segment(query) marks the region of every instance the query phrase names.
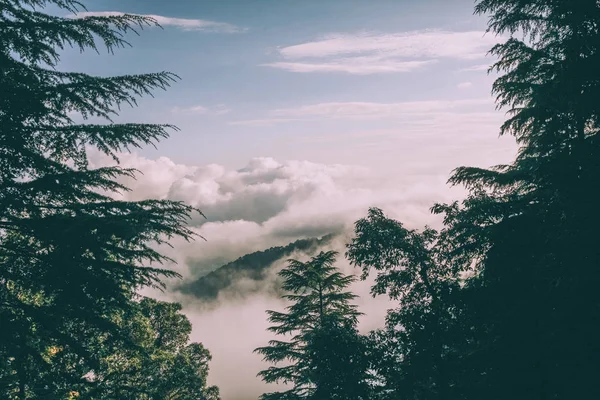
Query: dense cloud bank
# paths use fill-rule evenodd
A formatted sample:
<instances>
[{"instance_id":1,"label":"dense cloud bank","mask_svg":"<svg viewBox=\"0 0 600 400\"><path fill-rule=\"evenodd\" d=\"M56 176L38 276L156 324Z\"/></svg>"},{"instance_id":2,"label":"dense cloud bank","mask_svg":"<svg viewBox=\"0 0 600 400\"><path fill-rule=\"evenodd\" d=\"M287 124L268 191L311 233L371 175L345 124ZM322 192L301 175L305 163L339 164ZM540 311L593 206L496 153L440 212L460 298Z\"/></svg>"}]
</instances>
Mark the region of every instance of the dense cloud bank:
<instances>
[{"instance_id":1,"label":"dense cloud bank","mask_svg":"<svg viewBox=\"0 0 600 400\"><path fill-rule=\"evenodd\" d=\"M427 211L434 201L449 201L452 194L444 184L448 172L414 177L394 171L388 176L376 176L367 169L355 166L318 164L305 161L280 162L271 158L254 158L243 168L231 171L220 165L180 165L166 158L151 160L133 154L124 154L121 159L121 166L141 170L136 179L125 182L132 190L121 197L131 200L150 198L182 200L201 209L207 217L195 216L191 224L207 241L173 242L174 247L163 249L178 262L177 271L183 274L185 281L192 281L246 254L267 249L274 246L284 246L295 240L337 233L336 238L325 247L340 251L339 267L347 273L355 272L343 258L344 246L351 234L353 222L366 214L368 207L377 206L413 227L439 223ZM268 325L264 310L284 307L272 289L277 272L285 263L287 256L272 264L263 282L239 277L210 304L172 289L179 284L174 282L167 293L153 295L182 302L186 313L193 323L193 340L203 342L213 354L210 377L212 384L220 385L224 400L252 400L265 390L264 384L254 375L265 366L252 350L265 344L272 337L265 330ZM360 297L358 301L362 312L367 314L361 321L360 329L364 331L381 326L386 310L392 306L385 298L372 299L369 294L369 282L358 282L353 289ZM99 154L92 154L93 166L110 165L110 159ZM306 252L299 252L288 257L307 258Z\"/></svg>"},{"instance_id":2,"label":"dense cloud bank","mask_svg":"<svg viewBox=\"0 0 600 400\"><path fill-rule=\"evenodd\" d=\"M191 244L177 243L173 256L187 268L181 272L190 277L198 277L245 254L279 245L285 245L297 239L320 236L347 230L356 219L364 215L369 206L380 206L393 215L402 216L407 223L417 225L434 221L427 211L433 201L449 199L445 184L446 174L419 176L419 182L411 181L409 175L404 176L395 171L392 177L375 176L363 167L342 165L327 165L301 161L279 162L271 158L254 158L243 168L233 171L216 164L194 166L177 164L165 157L150 160L131 153L121 156L121 166L138 169L140 173L135 180L129 178L125 183L133 190L121 196L130 200L150 198L181 200L200 208L207 217L195 216L192 223L199 234L206 238L208 242L198 241ZM99 154L93 154L93 166L110 164L110 159Z\"/></svg>"}]
</instances>

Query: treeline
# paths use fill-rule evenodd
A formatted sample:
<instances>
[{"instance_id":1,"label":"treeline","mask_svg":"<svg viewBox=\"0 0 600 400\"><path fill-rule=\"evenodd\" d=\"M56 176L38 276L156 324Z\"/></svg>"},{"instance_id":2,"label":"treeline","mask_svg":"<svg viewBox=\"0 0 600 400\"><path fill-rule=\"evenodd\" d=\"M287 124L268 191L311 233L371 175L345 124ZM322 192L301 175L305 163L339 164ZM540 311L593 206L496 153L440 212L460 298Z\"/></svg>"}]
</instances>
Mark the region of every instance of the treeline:
<instances>
[{"instance_id":1,"label":"treeline","mask_svg":"<svg viewBox=\"0 0 600 400\"><path fill-rule=\"evenodd\" d=\"M270 311L271 331L281 337L256 350L273 366L259 374L264 381L288 383L288 389L263 395L264 399L422 400L427 399L600 399L597 328L600 324L600 251L597 242L600 219L595 192L600 174L599 112L600 108L600 4L595 0L477 0L475 12L489 17L489 31L510 37L490 51L499 59L492 68L502 73L493 86L498 106L509 112L500 132L516 137L520 149L513 163L488 169L460 167L451 176L450 183L464 186L470 191L465 201L434 205L431 210L443 218L443 229L410 230L375 208L357 223L345 256L366 276L376 274L372 293L397 300L397 307L389 311L384 328L362 336L356 329L359 314L348 287L355 278L341 274L334 266L335 252L321 253L307 262L291 261L281 274L289 306L284 312ZM127 190L117 179L137 172L117 167L89 169L87 152L91 147L118 160L119 151L150 144L168 136L170 125L112 123L121 105L135 105L138 97L169 86L178 77L166 72L105 78L57 70L62 47L114 50L127 44L123 35L156 23L152 19L135 15L67 18L42 13L43 7L54 6L69 14L84 10L77 0L0 0L0 399L218 399L218 389L206 385L210 354L201 344L188 342L191 326L178 305L144 298L138 294L142 288L162 288L164 278L178 275L160 265L171 261L155 250L173 237L195 239L186 222L195 209L179 202L150 200L135 202L114 200L113 193ZM105 124L75 122L75 115L106 120Z\"/></svg>"}]
</instances>

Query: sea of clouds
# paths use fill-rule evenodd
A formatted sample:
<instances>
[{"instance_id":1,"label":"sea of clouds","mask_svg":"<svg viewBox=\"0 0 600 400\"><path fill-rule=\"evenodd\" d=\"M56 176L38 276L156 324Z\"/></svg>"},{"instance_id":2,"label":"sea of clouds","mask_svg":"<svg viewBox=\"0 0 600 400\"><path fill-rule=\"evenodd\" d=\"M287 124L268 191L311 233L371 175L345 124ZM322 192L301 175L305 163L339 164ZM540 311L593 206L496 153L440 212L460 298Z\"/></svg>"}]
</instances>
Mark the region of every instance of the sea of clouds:
<instances>
[{"instance_id":1,"label":"sea of clouds","mask_svg":"<svg viewBox=\"0 0 600 400\"><path fill-rule=\"evenodd\" d=\"M449 171L422 173L416 172L381 174L360 166L319 164L306 161L279 161L272 158L253 158L241 169L228 169L220 165L182 165L163 157L153 160L134 154L124 154L120 157L122 167L139 169L137 178L124 181L132 190L120 196L126 200L139 200L147 198L181 200L202 210L206 218L196 214L191 221L192 228L207 240L189 242L174 239L172 248L165 247L162 251L177 261L175 268L187 280L196 279L226 263L246 254L276 246L282 246L301 238L317 237L334 232L340 234L328 247L340 252L338 266L346 273L357 273L343 257L345 244L350 240L354 221L366 215L370 206L380 207L390 216L400 220L410 228L420 228L427 224L439 227L439 218L430 214L429 209L435 202L447 202L463 194L460 189L452 190L445 184ZM150 294L163 299L181 302L193 325L192 339L205 345L213 353L209 383L219 385L224 400L241 400L254 399L268 389L255 374L266 366L252 349L266 344L273 336L265 331L268 326L265 309L283 310L285 305L268 290L256 290L256 284L268 287L276 277L276 272L286 264L284 259L274 264L263 283L240 279L231 287L220 293L217 303L209 306L194 298L175 291L176 282L170 282L167 292ZM373 298L369 295L370 282L358 282L351 288L359 297L357 301L361 311L367 314L360 320L360 329L364 332L382 326L386 310L394 306L385 297ZM91 156L92 167L112 164L110 158L94 152ZM249 284L253 293L246 295Z\"/></svg>"}]
</instances>

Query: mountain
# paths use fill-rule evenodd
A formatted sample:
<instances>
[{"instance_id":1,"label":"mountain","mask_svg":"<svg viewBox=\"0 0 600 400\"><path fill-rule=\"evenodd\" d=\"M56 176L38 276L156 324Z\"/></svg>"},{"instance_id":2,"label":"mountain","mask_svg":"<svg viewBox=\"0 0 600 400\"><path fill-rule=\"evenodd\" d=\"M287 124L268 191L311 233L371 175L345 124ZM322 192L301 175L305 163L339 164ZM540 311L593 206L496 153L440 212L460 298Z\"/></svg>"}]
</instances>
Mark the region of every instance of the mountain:
<instances>
[{"instance_id":1,"label":"mountain","mask_svg":"<svg viewBox=\"0 0 600 400\"><path fill-rule=\"evenodd\" d=\"M230 288L243 279L248 279L255 282L260 282L264 280L270 267L279 260L290 257L295 251L309 255L329 244L336 235L330 234L319 238L300 239L285 246L273 247L265 250L248 254L220 267L208 274L194 281L181 283L176 289L182 293L192 295L197 298L209 302L216 299L221 291ZM255 292L261 290L257 288L246 288L245 292Z\"/></svg>"}]
</instances>

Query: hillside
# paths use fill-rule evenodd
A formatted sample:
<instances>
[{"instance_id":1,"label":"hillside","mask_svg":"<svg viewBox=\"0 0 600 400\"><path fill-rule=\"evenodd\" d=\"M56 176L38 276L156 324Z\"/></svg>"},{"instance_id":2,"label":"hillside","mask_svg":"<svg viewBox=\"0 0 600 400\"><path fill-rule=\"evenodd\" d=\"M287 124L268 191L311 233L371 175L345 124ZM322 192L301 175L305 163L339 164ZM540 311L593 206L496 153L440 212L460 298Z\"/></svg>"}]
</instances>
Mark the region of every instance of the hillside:
<instances>
[{"instance_id":1,"label":"hillside","mask_svg":"<svg viewBox=\"0 0 600 400\"><path fill-rule=\"evenodd\" d=\"M216 299L219 293L223 290L231 286L240 279L248 279L259 282L265 279L266 274L269 269L276 261L289 257L295 252L300 252L309 254L330 243L336 234L330 234L319 238L311 238L298 240L285 246L279 246L248 254L220 267L208 274L194 281L184 283L177 287L177 290L185 294L189 294L199 299L210 301Z\"/></svg>"}]
</instances>

